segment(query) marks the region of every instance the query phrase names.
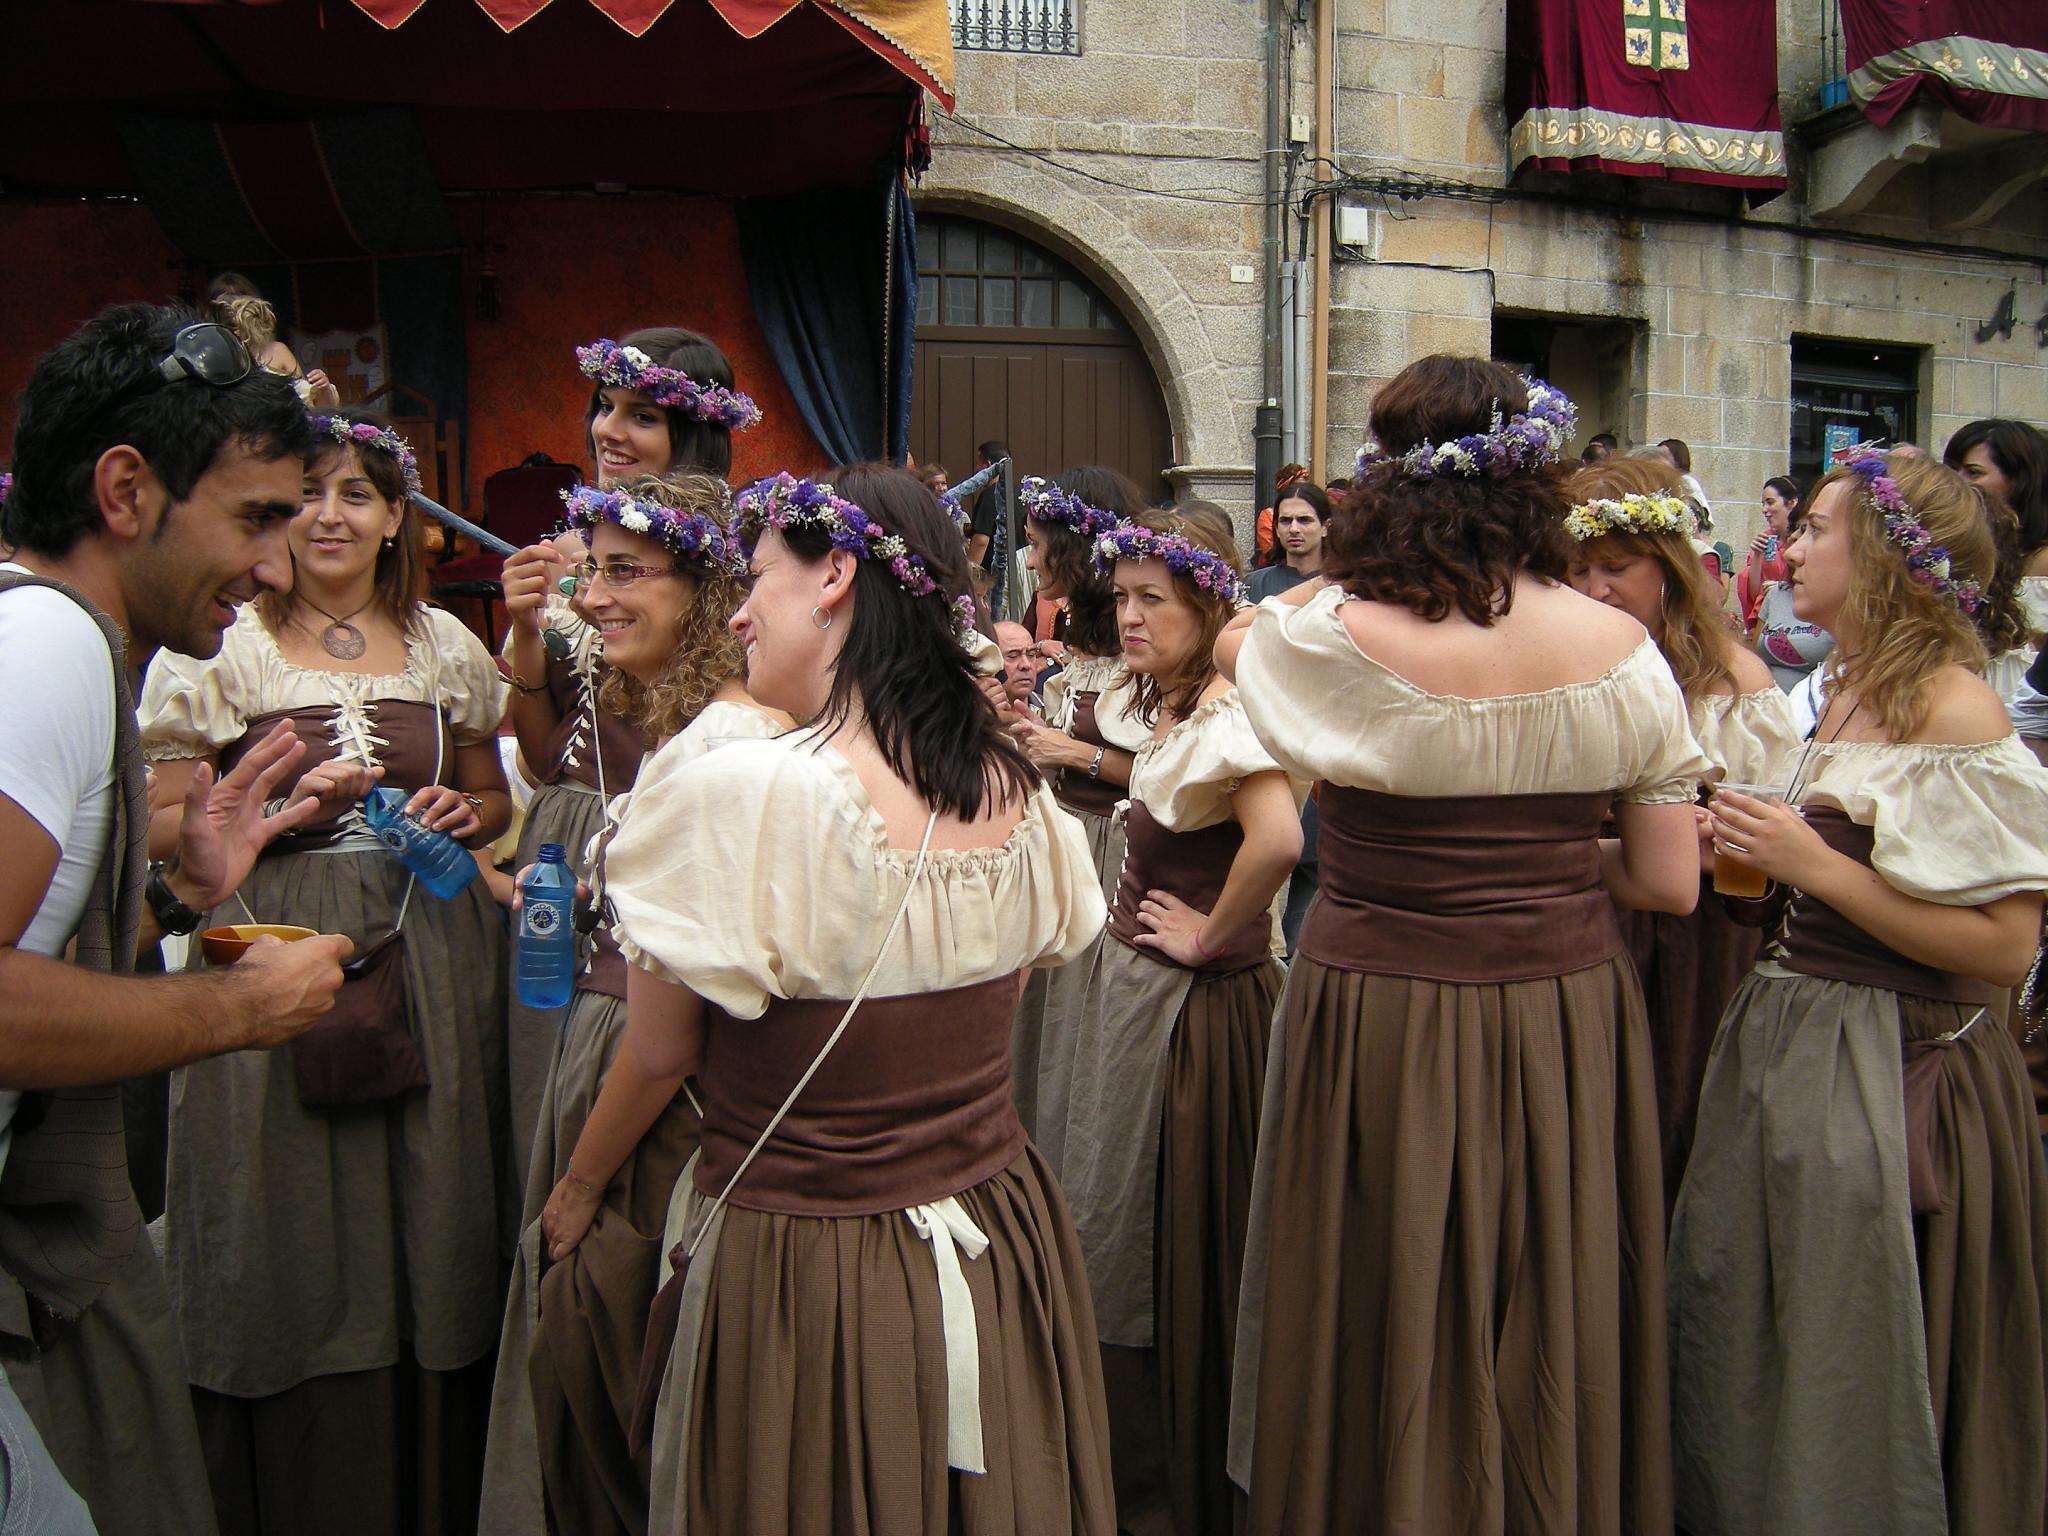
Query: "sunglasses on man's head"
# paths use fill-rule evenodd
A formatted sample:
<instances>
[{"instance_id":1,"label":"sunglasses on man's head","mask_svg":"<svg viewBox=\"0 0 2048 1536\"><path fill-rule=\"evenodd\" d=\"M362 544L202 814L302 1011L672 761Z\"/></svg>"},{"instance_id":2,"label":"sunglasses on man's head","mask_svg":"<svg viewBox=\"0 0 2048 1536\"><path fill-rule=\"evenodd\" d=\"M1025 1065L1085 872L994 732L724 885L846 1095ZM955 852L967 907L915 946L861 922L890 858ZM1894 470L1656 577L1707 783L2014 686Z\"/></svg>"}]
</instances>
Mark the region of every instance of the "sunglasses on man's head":
<instances>
[{"instance_id":1,"label":"sunglasses on man's head","mask_svg":"<svg viewBox=\"0 0 2048 1536\"><path fill-rule=\"evenodd\" d=\"M197 322L184 327L175 333L171 352L159 361L158 372L168 382L195 379L217 387L231 386L249 377L256 365L247 347L228 327L216 322Z\"/></svg>"}]
</instances>

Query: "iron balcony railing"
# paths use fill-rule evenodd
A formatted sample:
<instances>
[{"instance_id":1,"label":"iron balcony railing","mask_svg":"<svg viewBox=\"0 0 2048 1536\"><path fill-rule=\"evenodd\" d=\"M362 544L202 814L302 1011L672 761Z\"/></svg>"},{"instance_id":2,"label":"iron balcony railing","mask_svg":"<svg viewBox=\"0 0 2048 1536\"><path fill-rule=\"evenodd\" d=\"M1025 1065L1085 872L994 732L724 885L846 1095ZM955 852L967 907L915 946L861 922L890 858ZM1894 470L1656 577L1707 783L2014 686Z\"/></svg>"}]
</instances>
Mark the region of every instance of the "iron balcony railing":
<instances>
[{"instance_id":1,"label":"iron balcony railing","mask_svg":"<svg viewBox=\"0 0 2048 1536\"><path fill-rule=\"evenodd\" d=\"M1076 0L949 0L952 41L957 50L1011 52L1054 55L1077 55L1081 52Z\"/></svg>"},{"instance_id":2,"label":"iron balcony railing","mask_svg":"<svg viewBox=\"0 0 2048 1536\"><path fill-rule=\"evenodd\" d=\"M1820 77L1817 93L1817 106L1823 112L1846 103L1848 99L1841 17L1839 0L1821 0L1820 41L1822 55Z\"/></svg>"}]
</instances>

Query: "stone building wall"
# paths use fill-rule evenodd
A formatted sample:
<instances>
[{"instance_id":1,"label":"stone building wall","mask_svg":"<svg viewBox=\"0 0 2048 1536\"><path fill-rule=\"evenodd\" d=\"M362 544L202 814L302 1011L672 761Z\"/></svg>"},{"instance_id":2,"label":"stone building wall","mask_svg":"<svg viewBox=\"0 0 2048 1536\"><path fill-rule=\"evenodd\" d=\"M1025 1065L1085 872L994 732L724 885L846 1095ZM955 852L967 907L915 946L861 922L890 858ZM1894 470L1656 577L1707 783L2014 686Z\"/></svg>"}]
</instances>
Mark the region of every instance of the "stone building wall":
<instances>
[{"instance_id":1,"label":"stone building wall","mask_svg":"<svg viewBox=\"0 0 2048 1536\"><path fill-rule=\"evenodd\" d=\"M1915 346L1920 352L1919 437L1933 447L1975 415L2006 414L2048 423L2048 351L2037 347L2032 321L2048 309L2048 199L2039 182L1974 228L1945 228L1959 156L1905 169L1853 217L1826 218L1811 211L1815 160L1801 133L1825 66L1816 43L1821 0L1780 0L1780 90L1792 187L1755 210L1722 191L1635 181L1626 207L1567 206L1542 195L1612 194L1614 178L1546 177L1529 189L1507 183L1502 0L1338 0L1334 156L1350 176L1427 178L1451 195L1352 198L1376 210L1369 242L1333 266L1327 450L1330 474L1346 472L1379 382L1429 351L1489 351L1497 319L1516 316L1591 323L1589 350L1571 363L1586 433L1606 428L1633 443L1684 437L1733 540L1752 532L1760 481L1787 468L1793 336ZM1262 43L1265 7L1256 0L1083 0L1081 57L959 54L957 123L937 115L935 165L922 194L933 206L988 210L1075 254L1117 300L1150 352L1164 387L1187 488L1241 509L1249 503L1252 412L1260 397L1261 287L1231 282L1230 267L1261 262ZM1309 32L1296 29L1290 107L1314 111ZM1974 339L2009 290L2020 319L2010 339ZM2022 259L1985 259L1938 247L2002 251ZM978 127L1039 154L995 144Z\"/></svg>"},{"instance_id":2,"label":"stone building wall","mask_svg":"<svg viewBox=\"0 0 2048 1536\"><path fill-rule=\"evenodd\" d=\"M1252 412L1259 399L1262 346L1261 287L1231 281L1231 267L1260 263L1263 128L1262 5L1250 0L1081 0L1082 52L1077 58L962 51L956 55L957 121L933 110L934 162L916 198L919 206L963 212L1014 224L1079 264L1119 305L1144 344L1164 390L1179 461L1171 477L1178 488L1240 510L1250 503Z\"/></svg>"},{"instance_id":3,"label":"stone building wall","mask_svg":"<svg viewBox=\"0 0 2048 1536\"><path fill-rule=\"evenodd\" d=\"M1530 200L1363 199L1384 208L1368 259L1345 259L1334 272L1329 452L1335 465L1362 439L1372 390L1407 361L1435 350L1485 350L1497 311L1615 323L1627 342L1624 366L1609 369L1607 389L1579 390L1584 432L1606 429L1635 444L1683 437L1730 534L1745 537L1757 527L1755 499L1763 479L1785 471L1791 422L1791 337L1862 340L1920 347L1919 438L1937 449L1955 427L1976 416L2002 413L2048 423L2048 369L2029 322L2048 308L2048 200L2037 185L1985 225L1965 230L1938 227L1939 177L1953 173L1953 159L1906 169L1858 216L1820 223L1809 209L1812 156L1800 137L1824 69L1817 39L1822 0L1780 0L1780 92L1792 186L1769 204L1739 212L1727 194L1643 183L1632 210L1586 209ZM1502 0L1342 0L1338 16L1337 156L1347 173L1409 174L1466 184L1475 196L1507 187ZM1862 242L1860 236L2025 253L2032 260L1994 260ZM2015 288L2021 321L2010 338L1976 342L1975 331ZM1553 177L1540 184L1569 192L1572 178Z\"/></svg>"}]
</instances>

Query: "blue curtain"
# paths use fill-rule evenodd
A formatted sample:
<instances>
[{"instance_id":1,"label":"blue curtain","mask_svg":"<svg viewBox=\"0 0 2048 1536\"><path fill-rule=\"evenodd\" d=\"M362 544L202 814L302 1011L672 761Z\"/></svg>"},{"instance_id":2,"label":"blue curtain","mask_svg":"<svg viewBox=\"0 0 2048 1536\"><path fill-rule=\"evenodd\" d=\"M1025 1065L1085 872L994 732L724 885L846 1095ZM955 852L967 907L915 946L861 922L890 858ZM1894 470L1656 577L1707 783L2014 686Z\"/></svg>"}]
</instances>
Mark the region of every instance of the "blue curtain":
<instances>
[{"instance_id":1,"label":"blue curtain","mask_svg":"<svg viewBox=\"0 0 2048 1536\"><path fill-rule=\"evenodd\" d=\"M914 219L898 176L879 186L740 200L736 206L741 253L758 324L807 426L833 462L902 461L907 451L917 266Z\"/></svg>"}]
</instances>

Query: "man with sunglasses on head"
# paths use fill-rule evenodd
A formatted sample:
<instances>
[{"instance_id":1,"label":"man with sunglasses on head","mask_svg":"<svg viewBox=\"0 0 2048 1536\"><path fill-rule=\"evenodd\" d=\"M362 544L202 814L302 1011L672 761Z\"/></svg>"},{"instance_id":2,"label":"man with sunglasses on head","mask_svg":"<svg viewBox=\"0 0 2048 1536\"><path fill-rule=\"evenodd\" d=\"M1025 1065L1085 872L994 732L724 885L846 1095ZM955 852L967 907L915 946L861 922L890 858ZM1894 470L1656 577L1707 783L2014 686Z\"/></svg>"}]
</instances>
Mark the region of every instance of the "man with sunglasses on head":
<instances>
[{"instance_id":1,"label":"man with sunglasses on head","mask_svg":"<svg viewBox=\"0 0 2048 1536\"><path fill-rule=\"evenodd\" d=\"M219 781L202 769L182 807L177 853L156 867L147 863L148 806L129 675L160 648L210 658L241 601L292 584L286 533L316 439L290 383L260 370L226 328L151 305L111 307L40 358L21 396L0 530L11 556L0 572L0 1038L0 1508L0 1531L213 1532L217 1524L163 1279L127 1179L118 1083L215 1054L283 1044L332 1006L350 941L336 936L257 944L237 965L178 977L133 977L137 941L182 932L237 887L268 840L371 786L367 772L330 766L309 773L282 807L270 802L306 753L286 722Z\"/></svg>"}]
</instances>

